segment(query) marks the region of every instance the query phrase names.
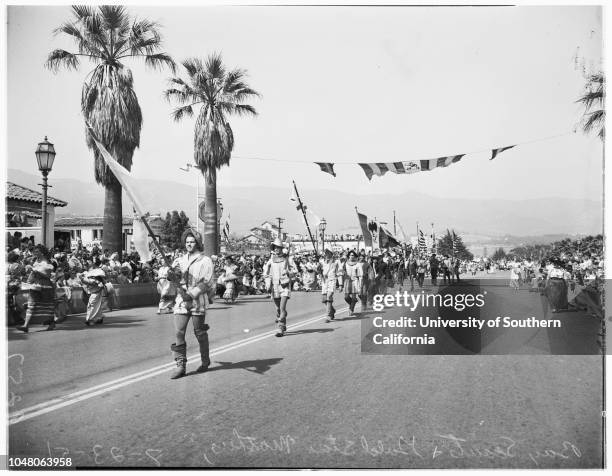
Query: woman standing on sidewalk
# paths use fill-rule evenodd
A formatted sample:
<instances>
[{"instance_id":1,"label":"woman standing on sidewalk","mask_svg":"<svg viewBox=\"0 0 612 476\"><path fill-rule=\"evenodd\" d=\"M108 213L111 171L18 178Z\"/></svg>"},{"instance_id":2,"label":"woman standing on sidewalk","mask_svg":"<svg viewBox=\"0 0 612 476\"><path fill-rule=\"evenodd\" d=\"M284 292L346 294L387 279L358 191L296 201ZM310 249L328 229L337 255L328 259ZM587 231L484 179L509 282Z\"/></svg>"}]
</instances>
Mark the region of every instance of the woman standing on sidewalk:
<instances>
[{"instance_id":1,"label":"woman standing on sidewalk","mask_svg":"<svg viewBox=\"0 0 612 476\"><path fill-rule=\"evenodd\" d=\"M39 244L33 248L33 254L36 260L28 277L27 282L24 288L29 290L26 315L24 325L15 327L19 330L26 333L29 332L29 327L30 321L34 318L49 322L47 330L53 330L55 327L54 317L55 303L55 288L51 278L53 271L53 266L49 260L49 252L43 245Z\"/></svg>"}]
</instances>

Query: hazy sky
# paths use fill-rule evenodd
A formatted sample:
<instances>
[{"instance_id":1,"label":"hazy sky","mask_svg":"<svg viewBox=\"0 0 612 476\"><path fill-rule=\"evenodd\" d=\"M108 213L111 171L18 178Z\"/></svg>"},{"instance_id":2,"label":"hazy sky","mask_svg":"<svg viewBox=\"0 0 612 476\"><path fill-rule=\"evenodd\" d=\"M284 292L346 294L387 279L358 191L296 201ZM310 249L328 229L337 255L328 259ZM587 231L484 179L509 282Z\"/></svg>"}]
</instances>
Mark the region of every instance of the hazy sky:
<instances>
[{"instance_id":1,"label":"hazy sky","mask_svg":"<svg viewBox=\"0 0 612 476\"><path fill-rule=\"evenodd\" d=\"M161 22L165 49L177 61L221 51L227 66L247 69L251 86L263 95L252 102L260 114L255 118L233 118L231 122L236 141L231 167L222 170L219 181L221 195L236 185L288 187L293 177L301 188L322 188L361 193L396 193L413 190L444 197L477 198L523 198L558 196L600 199L602 145L598 138L572 133L583 111L575 101L583 91L584 79L575 62L576 55L585 59L587 67L598 68L603 44L600 7L388 7L131 7L130 13ZM93 183L92 154L86 149L80 105L81 85L93 64L83 61L79 70L54 74L42 66L52 48L76 49L68 39L51 35L53 29L72 16L68 7L12 6L8 12L8 166L37 174L33 150L46 134L58 152L51 178L76 178ZM193 159L193 118L174 124L169 116L172 108L161 96L171 72L146 70L141 62L131 62L136 90L144 117L140 149L134 154L134 176L195 184L195 175L177 169ZM468 153L459 163L443 169L409 175L388 174L368 181L356 162L384 162L425 159ZM489 162L491 148L537 140L561 134L565 136L518 146ZM337 179L320 172L314 161L336 162ZM245 157L294 161L299 163L249 160Z\"/></svg>"}]
</instances>

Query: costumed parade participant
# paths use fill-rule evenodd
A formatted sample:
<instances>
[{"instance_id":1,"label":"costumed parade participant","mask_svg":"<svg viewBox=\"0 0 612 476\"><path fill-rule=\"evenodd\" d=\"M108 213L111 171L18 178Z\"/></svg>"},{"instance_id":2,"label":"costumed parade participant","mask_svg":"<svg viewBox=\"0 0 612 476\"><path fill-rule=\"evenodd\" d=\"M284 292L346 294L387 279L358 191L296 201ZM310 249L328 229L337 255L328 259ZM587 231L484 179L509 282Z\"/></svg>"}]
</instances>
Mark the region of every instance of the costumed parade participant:
<instances>
[{"instance_id":1,"label":"costumed parade participant","mask_svg":"<svg viewBox=\"0 0 612 476\"><path fill-rule=\"evenodd\" d=\"M53 266L49 261L49 255L47 250L44 246L39 244L33 248L33 254L36 259L29 274L25 288L29 290L26 315L24 324L15 328L25 333L29 332L29 325L32 318L41 319L49 322L47 330L53 330L55 327L54 317L55 301L55 291L51 276L53 272Z\"/></svg>"},{"instance_id":2,"label":"costumed parade participant","mask_svg":"<svg viewBox=\"0 0 612 476\"><path fill-rule=\"evenodd\" d=\"M568 301L567 297L568 291L568 286L567 281L570 277L570 275L564 268L564 264L561 260L556 259L552 260L552 267L548 273L548 279L545 290L545 294L554 313L568 308Z\"/></svg>"},{"instance_id":3,"label":"costumed parade participant","mask_svg":"<svg viewBox=\"0 0 612 476\"><path fill-rule=\"evenodd\" d=\"M106 291L105 279L106 275L104 271L99 267L100 261L96 257L93 262L93 268L82 275L81 282L85 291L89 296L87 303L85 325L90 327L93 323L102 325L104 316L102 311L103 295Z\"/></svg>"},{"instance_id":4,"label":"costumed parade participant","mask_svg":"<svg viewBox=\"0 0 612 476\"><path fill-rule=\"evenodd\" d=\"M223 296L226 302L233 302L238 295L238 278L236 274L238 267L230 256L225 257L224 277L223 280L225 286L225 290Z\"/></svg>"},{"instance_id":5,"label":"costumed parade participant","mask_svg":"<svg viewBox=\"0 0 612 476\"><path fill-rule=\"evenodd\" d=\"M215 286L213 261L202 253L202 247L201 236L197 231L189 229L182 234L181 241L184 245L187 253L176 260L176 267L174 271L180 278L174 310L174 322L176 334L176 342L170 346L177 366L170 378L175 379L182 377L186 374L187 355L185 335L188 324L191 318L195 336L198 341L201 360L201 364L195 372L199 373L207 371L210 364L208 332L209 327L205 322L206 311L210 290Z\"/></svg>"},{"instance_id":6,"label":"costumed parade participant","mask_svg":"<svg viewBox=\"0 0 612 476\"><path fill-rule=\"evenodd\" d=\"M157 314L164 314L171 313L174 305L177 292L173 274L170 265L169 267L164 261L162 265L159 269L157 275L157 289L160 294L160 299ZM170 259L172 255L167 253L165 258Z\"/></svg>"},{"instance_id":7,"label":"costumed parade participant","mask_svg":"<svg viewBox=\"0 0 612 476\"><path fill-rule=\"evenodd\" d=\"M364 273L363 265L358 261L356 252L352 250L348 252L348 258L344 265L344 288L345 300L349 306L349 314L352 318L354 315L354 309L362 290L362 284ZM362 302L362 311L364 306Z\"/></svg>"},{"instance_id":8,"label":"costumed parade participant","mask_svg":"<svg viewBox=\"0 0 612 476\"><path fill-rule=\"evenodd\" d=\"M329 322L335 318L335 313L336 311L333 305L333 299L339 267L338 262L333 259L333 254L331 250L328 249L324 251L324 261L322 265L322 284L321 288L322 302L326 305L327 313L327 317L326 322Z\"/></svg>"},{"instance_id":9,"label":"costumed parade participant","mask_svg":"<svg viewBox=\"0 0 612 476\"><path fill-rule=\"evenodd\" d=\"M278 329L275 337L281 337L285 335L287 314L286 306L291 294L291 277L297 270L294 263L288 256L284 256L282 242L277 237L271 245L271 257L265 265L263 272L265 279L267 289L269 289L276 308L276 321Z\"/></svg>"}]
</instances>

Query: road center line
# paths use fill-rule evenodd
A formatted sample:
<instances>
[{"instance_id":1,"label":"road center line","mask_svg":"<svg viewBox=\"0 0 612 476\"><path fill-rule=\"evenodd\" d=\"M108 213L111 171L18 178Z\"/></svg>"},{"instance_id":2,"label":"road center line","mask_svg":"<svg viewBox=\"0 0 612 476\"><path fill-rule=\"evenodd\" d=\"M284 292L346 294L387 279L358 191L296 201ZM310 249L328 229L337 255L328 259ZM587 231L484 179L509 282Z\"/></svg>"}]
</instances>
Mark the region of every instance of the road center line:
<instances>
[{"instance_id":1,"label":"road center line","mask_svg":"<svg viewBox=\"0 0 612 476\"><path fill-rule=\"evenodd\" d=\"M175 364L170 362L114 380L38 404L17 411L9 414L9 426L65 407L83 401L116 389L156 376L174 368ZM211 351L210 356L215 356L273 336L277 331L270 331L232 343L226 344ZM325 318L326 313L291 325L286 326L288 331L302 327ZM199 354L188 355L188 361L194 360L197 362L201 360ZM345 307L336 311L341 313L349 308Z\"/></svg>"}]
</instances>

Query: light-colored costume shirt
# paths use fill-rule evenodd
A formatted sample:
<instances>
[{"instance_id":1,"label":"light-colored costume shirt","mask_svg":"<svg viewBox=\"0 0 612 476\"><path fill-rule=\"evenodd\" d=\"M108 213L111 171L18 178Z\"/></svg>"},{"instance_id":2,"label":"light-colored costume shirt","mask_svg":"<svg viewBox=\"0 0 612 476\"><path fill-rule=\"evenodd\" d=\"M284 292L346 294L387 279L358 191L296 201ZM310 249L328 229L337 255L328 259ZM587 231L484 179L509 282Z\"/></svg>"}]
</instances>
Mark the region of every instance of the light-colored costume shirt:
<instances>
[{"instance_id":1,"label":"light-colored costume shirt","mask_svg":"<svg viewBox=\"0 0 612 476\"><path fill-rule=\"evenodd\" d=\"M193 255L186 254L175 261L180 271L182 277L181 282L181 288L187 292L194 300L185 302L180 293L178 293L174 310L174 314L183 314L204 315L208 301L208 292L215 286L214 275L214 266L212 260L203 254L199 253Z\"/></svg>"}]
</instances>

